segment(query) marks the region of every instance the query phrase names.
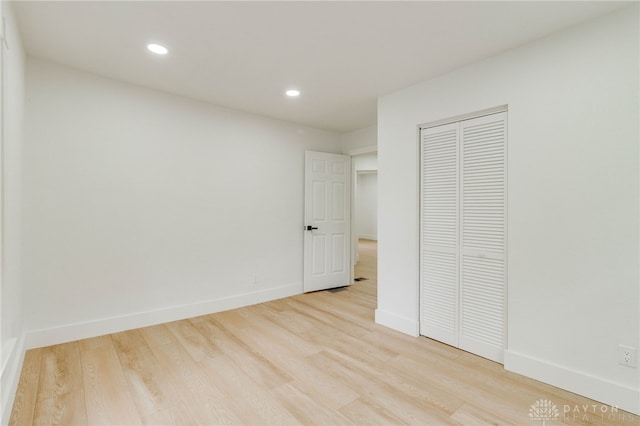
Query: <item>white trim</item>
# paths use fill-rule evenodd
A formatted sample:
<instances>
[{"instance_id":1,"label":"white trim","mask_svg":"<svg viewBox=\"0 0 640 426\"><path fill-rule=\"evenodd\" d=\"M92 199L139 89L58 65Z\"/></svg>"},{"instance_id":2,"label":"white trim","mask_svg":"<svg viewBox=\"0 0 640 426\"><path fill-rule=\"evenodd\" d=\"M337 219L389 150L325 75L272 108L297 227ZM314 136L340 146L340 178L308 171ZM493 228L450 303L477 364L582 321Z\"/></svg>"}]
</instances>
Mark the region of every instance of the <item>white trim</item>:
<instances>
[{"instance_id":1,"label":"white trim","mask_svg":"<svg viewBox=\"0 0 640 426\"><path fill-rule=\"evenodd\" d=\"M368 145L370 146L355 148L345 152L344 154L346 155L353 156L364 154L377 152L379 150L378 149L377 145Z\"/></svg>"},{"instance_id":2,"label":"white trim","mask_svg":"<svg viewBox=\"0 0 640 426\"><path fill-rule=\"evenodd\" d=\"M402 317L390 312L377 309L375 311L375 321L376 323L390 328L395 330L415 337L419 337L419 322L408 318Z\"/></svg>"},{"instance_id":3,"label":"white trim","mask_svg":"<svg viewBox=\"0 0 640 426\"><path fill-rule=\"evenodd\" d=\"M631 387L549 362L510 350L506 350L504 354L504 365L505 369L552 385L584 396L614 407L640 415L640 389Z\"/></svg>"},{"instance_id":4,"label":"white trim","mask_svg":"<svg viewBox=\"0 0 640 426\"><path fill-rule=\"evenodd\" d=\"M12 343L1 348L10 352L7 355L3 354L3 359L4 363L0 374L0 410L1 416L0 421L2 425L8 425L14 400L18 385L26 350L25 347L25 336L23 335L19 338L13 339Z\"/></svg>"},{"instance_id":5,"label":"white trim","mask_svg":"<svg viewBox=\"0 0 640 426\"><path fill-rule=\"evenodd\" d=\"M350 231L351 246L350 255L350 282L354 283L355 275L355 267L359 260L359 256L357 244L356 227L357 225L355 216L356 204L357 178L357 172L355 169L353 158L351 158L351 175L352 177L350 187L350 220L351 224Z\"/></svg>"},{"instance_id":6,"label":"white trim","mask_svg":"<svg viewBox=\"0 0 640 426\"><path fill-rule=\"evenodd\" d=\"M211 313L219 312L301 294L302 290L302 283L298 282L284 286L264 290L188 304L169 307L161 309L107 318L43 329L35 330L28 332L26 338L26 345L27 349L53 345L133 329L194 317Z\"/></svg>"},{"instance_id":7,"label":"white trim","mask_svg":"<svg viewBox=\"0 0 640 426\"><path fill-rule=\"evenodd\" d=\"M418 125L418 129L425 129L439 126L456 122L464 121L485 116L504 112L508 112L508 105L505 104L500 106L477 111L470 113L442 119Z\"/></svg>"},{"instance_id":8,"label":"white trim","mask_svg":"<svg viewBox=\"0 0 640 426\"><path fill-rule=\"evenodd\" d=\"M4 341L1 350L1 358L0 377L2 377L7 368L9 364L15 349L18 338L9 338Z\"/></svg>"},{"instance_id":9,"label":"white trim","mask_svg":"<svg viewBox=\"0 0 640 426\"><path fill-rule=\"evenodd\" d=\"M504 245L504 266L503 311L503 349L508 348L509 317L508 313L509 287L509 249L509 241L508 237L509 229L509 176L508 170L509 164L509 157L508 153L509 145L509 116L508 105L505 105L505 124L504 128L505 132L504 157Z\"/></svg>"}]
</instances>

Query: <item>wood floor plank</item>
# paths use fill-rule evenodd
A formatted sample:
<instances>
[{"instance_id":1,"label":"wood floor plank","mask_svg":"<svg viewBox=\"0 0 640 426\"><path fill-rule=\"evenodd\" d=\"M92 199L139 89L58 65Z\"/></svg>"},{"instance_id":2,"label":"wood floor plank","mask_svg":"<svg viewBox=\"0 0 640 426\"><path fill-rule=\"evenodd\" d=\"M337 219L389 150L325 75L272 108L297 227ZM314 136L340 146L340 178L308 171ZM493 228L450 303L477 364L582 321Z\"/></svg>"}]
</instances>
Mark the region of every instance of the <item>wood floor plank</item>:
<instances>
[{"instance_id":1,"label":"wood floor plank","mask_svg":"<svg viewBox=\"0 0 640 426\"><path fill-rule=\"evenodd\" d=\"M264 305L268 306L270 309L281 312L284 311L288 311L289 309L286 303L286 299L276 299L278 300L273 300L265 303Z\"/></svg>"},{"instance_id":2,"label":"wood floor plank","mask_svg":"<svg viewBox=\"0 0 640 426\"><path fill-rule=\"evenodd\" d=\"M125 351L130 352L137 348L148 348L149 346L144 337L140 329L135 329L123 332L111 334L109 337L111 339L111 343L116 350L120 349L121 351Z\"/></svg>"},{"instance_id":3,"label":"wood floor plank","mask_svg":"<svg viewBox=\"0 0 640 426\"><path fill-rule=\"evenodd\" d=\"M141 424L141 419L132 400L117 354L112 343L95 349L86 350L81 352L82 369L86 399L87 422L66 423L69 424L90 424L94 425Z\"/></svg>"},{"instance_id":4,"label":"wood floor plank","mask_svg":"<svg viewBox=\"0 0 640 426\"><path fill-rule=\"evenodd\" d=\"M195 325L187 320L183 320L170 323L167 324L167 327L176 339L196 362L202 361L204 359L214 357L221 354L220 349L214 344L212 340L207 339L196 327Z\"/></svg>"},{"instance_id":5,"label":"wood floor plank","mask_svg":"<svg viewBox=\"0 0 640 426\"><path fill-rule=\"evenodd\" d=\"M308 305L312 308L322 312L328 313L333 316L336 323L342 323L359 326L367 331L373 331L375 327L375 323L373 321L373 312L369 311L366 318L359 317L357 314L350 312L348 307L346 307L342 304L338 305L333 302L342 300L339 297L327 296L322 292L315 293L306 295L307 297L299 299L300 302Z\"/></svg>"},{"instance_id":6,"label":"wood floor plank","mask_svg":"<svg viewBox=\"0 0 640 426\"><path fill-rule=\"evenodd\" d=\"M343 295L339 293L336 294L328 292L320 292L312 299L315 304L322 303L329 305L325 310L329 310L338 314L341 318L354 323L359 324L372 331L375 326L374 319L374 314L371 307L361 305L353 301L351 297L349 297L350 293L348 291Z\"/></svg>"},{"instance_id":7,"label":"wood floor plank","mask_svg":"<svg viewBox=\"0 0 640 426\"><path fill-rule=\"evenodd\" d=\"M182 403L178 403L166 409L148 415L142 416L141 420L143 425L155 426L162 425L174 425L178 426L183 425L194 425L198 423L192 415L192 409L186 406Z\"/></svg>"},{"instance_id":8,"label":"wood floor plank","mask_svg":"<svg viewBox=\"0 0 640 426\"><path fill-rule=\"evenodd\" d=\"M212 424L220 425L243 424L240 416L229 406L227 398L209 378L179 343L170 343L165 345L155 346L151 348L160 365L168 374L178 402L188 407L195 423L203 425Z\"/></svg>"},{"instance_id":9,"label":"wood floor plank","mask_svg":"<svg viewBox=\"0 0 640 426\"><path fill-rule=\"evenodd\" d=\"M369 365L339 354L321 353L312 358L337 381L341 381L355 391L370 404L384 406L387 412L409 424L448 424L450 415L463 404L463 401L450 394L444 392L432 393L425 393L420 384L411 385L405 382L404 378L397 378L392 375L394 381L385 380L389 376L382 363Z\"/></svg>"},{"instance_id":10,"label":"wood floor plank","mask_svg":"<svg viewBox=\"0 0 640 426\"><path fill-rule=\"evenodd\" d=\"M352 337L348 335L335 335L320 333L313 331L302 334L302 336L311 341L324 348L329 348L361 360L366 361L372 360L386 362L398 355L398 352L392 350L378 345L366 342L361 339Z\"/></svg>"},{"instance_id":11,"label":"wood floor plank","mask_svg":"<svg viewBox=\"0 0 640 426\"><path fill-rule=\"evenodd\" d=\"M313 424L324 425L343 425L360 424L353 422L339 411L333 410L326 406L316 399L301 391L290 383L286 383L271 390L271 393L280 403L284 407L302 424L309 425Z\"/></svg>"},{"instance_id":12,"label":"wood floor plank","mask_svg":"<svg viewBox=\"0 0 640 426\"><path fill-rule=\"evenodd\" d=\"M295 298L295 297L288 300L287 302L293 311L304 318L315 319L319 321L324 325L329 327L330 330L338 335L344 333L357 338L369 332L370 330L357 324L346 322L340 319L340 317L330 312L328 312L322 309L322 305L316 306L306 303L307 298Z\"/></svg>"},{"instance_id":13,"label":"wood floor plank","mask_svg":"<svg viewBox=\"0 0 640 426\"><path fill-rule=\"evenodd\" d=\"M35 412L37 392L31 390L38 389L42 356L44 349L40 348L26 351L18 387L14 400L13 408L9 422L9 426L17 426L31 424Z\"/></svg>"},{"instance_id":14,"label":"wood floor plank","mask_svg":"<svg viewBox=\"0 0 640 426\"><path fill-rule=\"evenodd\" d=\"M259 331L269 338L272 342L290 350L295 354L303 357L317 353L322 349L319 346L310 341L299 336L293 332L279 326L268 316L264 315L262 312L258 313L254 310L247 309L240 312L248 319L253 319L254 324L251 328L252 332Z\"/></svg>"},{"instance_id":15,"label":"wood floor plank","mask_svg":"<svg viewBox=\"0 0 640 426\"><path fill-rule=\"evenodd\" d=\"M77 342L81 351L86 351L91 349L95 349L110 345L111 344L109 335L99 336L80 340Z\"/></svg>"},{"instance_id":16,"label":"wood floor plank","mask_svg":"<svg viewBox=\"0 0 640 426\"><path fill-rule=\"evenodd\" d=\"M463 425L475 425L479 426L500 425L511 425L512 423L493 414L477 408L470 404L466 403L457 410L451 417L451 419Z\"/></svg>"},{"instance_id":17,"label":"wood floor plank","mask_svg":"<svg viewBox=\"0 0 640 426\"><path fill-rule=\"evenodd\" d=\"M290 425L299 424L296 418L285 409L263 388L251 379L241 370L236 368L234 364L225 354L217 357L203 360L199 364L221 391L227 395L227 405L233 405L242 419L243 424L261 424Z\"/></svg>"},{"instance_id":18,"label":"wood floor plank","mask_svg":"<svg viewBox=\"0 0 640 426\"><path fill-rule=\"evenodd\" d=\"M467 376L465 372L460 372L458 364L437 364L427 372L423 368L423 364L415 361L410 358L401 355L390 362L393 367L408 374L414 374L430 386L457 394L462 400L471 401L478 407L490 413L497 412L511 423L518 424L528 420L528 406L536 400L530 398L528 403L515 404L511 402L518 397L505 392L481 381ZM527 410L521 408L526 406Z\"/></svg>"},{"instance_id":19,"label":"wood floor plank","mask_svg":"<svg viewBox=\"0 0 640 426\"><path fill-rule=\"evenodd\" d=\"M353 424L360 425L376 426L377 425L397 425L408 424L388 411L383 407L369 400L365 397L362 397L340 408L338 411L350 420Z\"/></svg>"},{"instance_id":20,"label":"wood floor plank","mask_svg":"<svg viewBox=\"0 0 640 426\"><path fill-rule=\"evenodd\" d=\"M307 318L304 318L287 307L283 309L284 304L282 304L278 310L271 308L272 304L261 304L248 307L246 310L254 315L264 317L278 326L285 329L294 335L298 335L307 331L313 330L315 326L314 322Z\"/></svg>"},{"instance_id":21,"label":"wood floor plank","mask_svg":"<svg viewBox=\"0 0 640 426\"><path fill-rule=\"evenodd\" d=\"M155 346L162 345L175 342L176 340L165 324L160 324L158 325L150 326L139 329L139 330L150 347Z\"/></svg>"},{"instance_id":22,"label":"wood floor plank","mask_svg":"<svg viewBox=\"0 0 640 426\"><path fill-rule=\"evenodd\" d=\"M306 359L296 355L290 346L282 346L260 331L244 328L232 331L248 345L252 346L265 357L296 379L290 383L299 389L312 395L320 400L326 405L335 409L357 398L358 394L342 384L331 380L325 372L310 364Z\"/></svg>"},{"instance_id":23,"label":"wood floor plank","mask_svg":"<svg viewBox=\"0 0 640 426\"><path fill-rule=\"evenodd\" d=\"M236 367L243 371L255 381L262 384L267 389L279 386L294 379L282 369L277 366L227 330L212 320L197 322L195 326L207 337L214 340L223 353L231 358Z\"/></svg>"},{"instance_id":24,"label":"wood floor plank","mask_svg":"<svg viewBox=\"0 0 640 426\"><path fill-rule=\"evenodd\" d=\"M167 374L161 367L140 331L134 330L111 335L133 401L142 418L149 418L156 413L169 410L175 405L175 390L168 379Z\"/></svg>"},{"instance_id":25,"label":"wood floor plank","mask_svg":"<svg viewBox=\"0 0 640 426\"><path fill-rule=\"evenodd\" d=\"M225 327L237 329L251 328L254 325L251 320L247 318L241 314L241 309L236 310L231 310L212 314L206 318L212 320L213 320L221 324L225 324Z\"/></svg>"},{"instance_id":26,"label":"wood floor plank","mask_svg":"<svg viewBox=\"0 0 640 426\"><path fill-rule=\"evenodd\" d=\"M316 357L328 369L338 365L378 383L378 386L388 386L392 393L402 395L418 403L425 409L431 411L440 411L448 416L464 404L464 400L459 397L454 393L428 384L415 374L404 374L400 371L389 368L391 362L369 361L356 358L329 350L322 353L323 357ZM346 374L337 369L336 374Z\"/></svg>"},{"instance_id":27,"label":"wood floor plank","mask_svg":"<svg viewBox=\"0 0 640 426\"><path fill-rule=\"evenodd\" d=\"M40 371L40 377L33 423L38 424L62 425L73 424L84 424L88 421L85 401L85 390L83 384L83 374L81 366L79 346L77 342L72 342L45 348L43 350Z\"/></svg>"},{"instance_id":28,"label":"wood floor plank","mask_svg":"<svg viewBox=\"0 0 640 426\"><path fill-rule=\"evenodd\" d=\"M350 293L354 296L348 300L353 303L367 309L375 309L377 302L377 296L375 293L371 293L367 291L363 291L362 288L366 289L372 286L366 286L356 283L350 289ZM367 316L370 317L370 314Z\"/></svg>"},{"instance_id":29,"label":"wood floor plank","mask_svg":"<svg viewBox=\"0 0 640 426\"><path fill-rule=\"evenodd\" d=\"M361 338L363 341L389 348L419 361L427 362L434 358L444 361L444 362L456 360L461 356L462 351L453 347L431 339L421 337L417 338L402 333L398 333L386 327L380 326L375 331L364 334ZM482 359L484 364L486 360Z\"/></svg>"}]
</instances>

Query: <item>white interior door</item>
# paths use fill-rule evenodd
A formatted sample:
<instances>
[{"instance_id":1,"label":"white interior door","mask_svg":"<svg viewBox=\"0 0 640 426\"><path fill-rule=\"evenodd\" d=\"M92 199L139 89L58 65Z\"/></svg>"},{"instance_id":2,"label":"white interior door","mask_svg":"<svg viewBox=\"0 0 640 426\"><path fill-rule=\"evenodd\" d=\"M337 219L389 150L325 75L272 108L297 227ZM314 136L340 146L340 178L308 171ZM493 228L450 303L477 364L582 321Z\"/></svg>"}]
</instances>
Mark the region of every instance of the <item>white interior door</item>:
<instances>
[{"instance_id":1,"label":"white interior door","mask_svg":"<svg viewBox=\"0 0 640 426\"><path fill-rule=\"evenodd\" d=\"M308 151L305 154L305 202L304 253L304 291L308 292L350 285L350 186L350 176L351 172L350 157L342 155Z\"/></svg>"}]
</instances>

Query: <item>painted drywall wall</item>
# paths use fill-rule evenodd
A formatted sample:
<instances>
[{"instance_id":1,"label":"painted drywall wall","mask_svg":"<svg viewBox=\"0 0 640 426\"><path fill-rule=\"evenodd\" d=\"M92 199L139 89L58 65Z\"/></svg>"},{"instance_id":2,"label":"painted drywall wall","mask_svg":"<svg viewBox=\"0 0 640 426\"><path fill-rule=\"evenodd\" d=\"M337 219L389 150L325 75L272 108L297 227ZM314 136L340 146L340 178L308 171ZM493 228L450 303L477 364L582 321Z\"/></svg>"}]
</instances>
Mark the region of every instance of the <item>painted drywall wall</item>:
<instances>
[{"instance_id":1,"label":"painted drywall wall","mask_svg":"<svg viewBox=\"0 0 640 426\"><path fill-rule=\"evenodd\" d=\"M303 184L304 150L341 152L340 135L230 110L107 79L29 57L27 68L24 221L25 308L30 347L93 335L259 302L302 292L303 269Z\"/></svg>"},{"instance_id":2,"label":"painted drywall wall","mask_svg":"<svg viewBox=\"0 0 640 426\"><path fill-rule=\"evenodd\" d=\"M378 170L378 156L376 151L371 153L357 155L352 157L352 168L354 172L363 171L374 171Z\"/></svg>"},{"instance_id":3,"label":"painted drywall wall","mask_svg":"<svg viewBox=\"0 0 640 426\"><path fill-rule=\"evenodd\" d=\"M2 257L0 291L0 315L1 359L0 408L2 424L7 424L10 413L10 405L17 385L24 352L24 344L22 324L21 259L22 152L23 136L24 72L25 55L10 3L3 1L0 5L2 16L5 26L5 40L0 42L2 51L2 113L1 118L2 144L2 231Z\"/></svg>"},{"instance_id":4,"label":"painted drywall wall","mask_svg":"<svg viewBox=\"0 0 640 426\"><path fill-rule=\"evenodd\" d=\"M358 238L377 240L377 172L363 172L357 174L357 178L356 217L357 234Z\"/></svg>"},{"instance_id":5,"label":"painted drywall wall","mask_svg":"<svg viewBox=\"0 0 640 426\"><path fill-rule=\"evenodd\" d=\"M640 349L639 262L639 52L638 4L608 16L579 26L379 99L379 269L377 322L411 334L418 333L419 233L419 198L418 125L502 105L508 104L508 338L504 367L637 413L640 399L638 370L617 364L617 345L624 344Z\"/></svg>"},{"instance_id":6,"label":"painted drywall wall","mask_svg":"<svg viewBox=\"0 0 640 426\"><path fill-rule=\"evenodd\" d=\"M377 126L373 125L362 129L347 133L341 135L342 147L342 153L349 155L355 155L375 151L375 147L377 146Z\"/></svg>"}]
</instances>

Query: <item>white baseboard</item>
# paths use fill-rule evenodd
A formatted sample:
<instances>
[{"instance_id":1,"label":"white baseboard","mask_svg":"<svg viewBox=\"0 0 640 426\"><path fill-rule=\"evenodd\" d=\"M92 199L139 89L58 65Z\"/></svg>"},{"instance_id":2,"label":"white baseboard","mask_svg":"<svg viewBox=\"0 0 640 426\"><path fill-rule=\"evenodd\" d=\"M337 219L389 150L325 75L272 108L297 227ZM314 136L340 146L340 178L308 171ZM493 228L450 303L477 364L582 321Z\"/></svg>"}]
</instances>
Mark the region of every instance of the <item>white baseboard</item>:
<instances>
[{"instance_id":1,"label":"white baseboard","mask_svg":"<svg viewBox=\"0 0 640 426\"><path fill-rule=\"evenodd\" d=\"M393 329L412 336L419 336L419 322L385 311L376 308L375 315L375 321L376 323Z\"/></svg>"},{"instance_id":2,"label":"white baseboard","mask_svg":"<svg viewBox=\"0 0 640 426\"><path fill-rule=\"evenodd\" d=\"M107 318L43 329L28 331L26 338L26 349L48 346L88 338L174 321L251 305L300 294L303 287L301 282L284 286L185 305L173 306L161 309Z\"/></svg>"},{"instance_id":3,"label":"white baseboard","mask_svg":"<svg viewBox=\"0 0 640 426\"><path fill-rule=\"evenodd\" d=\"M23 334L22 336L5 343L2 350L7 352L2 354L2 369L0 373L0 413L2 413L0 420L2 425L8 425L14 400L18 385L25 353L25 338Z\"/></svg>"},{"instance_id":4,"label":"white baseboard","mask_svg":"<svg viewBox=\"0 0 640 426\"><path fill-rule=\"evenodd\" d=\"M640 415L640 389L630 387L578 371L530 357L517 352L505 350L504 365L505 369L593 399L609 406Z\"/></svg>"},{"instance_id":5,"label":"white baseboard","mask_svg":"<svg viewBox=\"0 0 640 426\"><path fill-rule=\"evenodd\" d=\"M375 235L363 234L359 234L358 237L358 239L365 239L370 240L377 241L377 236Z\"/></svg>"}]
</instances>

